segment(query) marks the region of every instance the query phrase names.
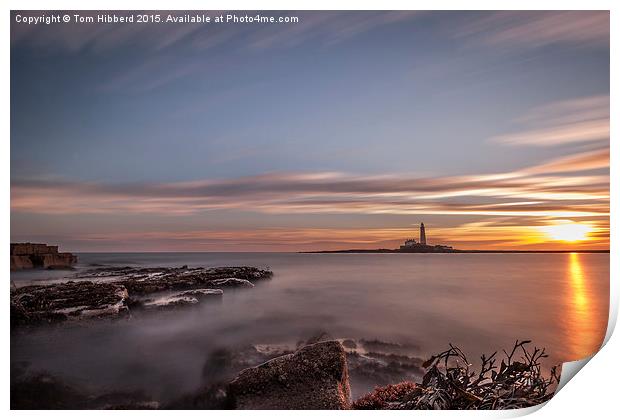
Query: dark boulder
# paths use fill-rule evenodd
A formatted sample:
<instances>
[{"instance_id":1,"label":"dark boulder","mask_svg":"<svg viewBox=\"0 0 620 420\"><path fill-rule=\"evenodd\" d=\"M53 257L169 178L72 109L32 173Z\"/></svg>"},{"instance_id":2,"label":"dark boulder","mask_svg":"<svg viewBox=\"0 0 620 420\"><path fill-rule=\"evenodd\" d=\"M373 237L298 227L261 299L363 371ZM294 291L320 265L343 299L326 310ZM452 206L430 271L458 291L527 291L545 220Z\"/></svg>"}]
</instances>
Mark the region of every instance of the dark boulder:
<instances>
[{"instance_id":1,"label":"dark boulder","mask_svg":"<svg viewBox=\"0 0 620 420\"><path fill-rule=\"evenodd\" d=\"M348 409L350 405L350 391L345 350L338 341L325 341L305 346L294 353L278 357L255 367L243 370L229 385L228 394L233 406L238 409Z\"/></svg>"}]
</instances>

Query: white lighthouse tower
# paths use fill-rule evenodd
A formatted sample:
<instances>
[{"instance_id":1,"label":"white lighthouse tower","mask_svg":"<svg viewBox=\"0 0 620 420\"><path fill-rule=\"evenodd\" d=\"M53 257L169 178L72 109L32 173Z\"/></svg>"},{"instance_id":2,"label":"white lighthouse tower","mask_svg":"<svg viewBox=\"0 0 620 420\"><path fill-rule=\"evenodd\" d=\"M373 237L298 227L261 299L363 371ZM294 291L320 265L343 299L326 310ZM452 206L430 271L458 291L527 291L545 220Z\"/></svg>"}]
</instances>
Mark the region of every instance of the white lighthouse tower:
<instances>
[{"instance_id":1,"label":"white lighthouse tower","mask_svg":"<svg viewBox=\"0 0 620 420\"><path fill-rule=\"evenodd\" d=\"M424 223L421 223L420 228L420 244L424 245L428 244L426 242L426 236Z\"/></svg>"}]
</instances>

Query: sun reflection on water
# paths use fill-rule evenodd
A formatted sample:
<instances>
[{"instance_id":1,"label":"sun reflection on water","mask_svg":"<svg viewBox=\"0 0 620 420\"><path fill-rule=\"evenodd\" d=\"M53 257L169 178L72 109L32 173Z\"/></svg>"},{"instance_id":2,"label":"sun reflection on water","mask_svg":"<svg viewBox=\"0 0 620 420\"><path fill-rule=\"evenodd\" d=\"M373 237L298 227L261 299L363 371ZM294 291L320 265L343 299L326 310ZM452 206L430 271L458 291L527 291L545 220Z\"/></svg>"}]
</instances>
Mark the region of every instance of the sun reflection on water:
<instances>
[{"instance_id":1,"label":"sun reflection on water","mask_svg":"<svg viewBox=\"0 0 620 420\"><path fill-rule=\"evenodd\" d=\"M601 338L598 332L599 328L598 322L593 315L592 303L589 295L590 293L580 258L580 254L576 253L570 253L568 262L569 290L567 296L568 301L567 304L568 308L567 325L570 346L571 360L577 360L588 356L598 351L601 344Z\"/></svg>"}]
</instances>

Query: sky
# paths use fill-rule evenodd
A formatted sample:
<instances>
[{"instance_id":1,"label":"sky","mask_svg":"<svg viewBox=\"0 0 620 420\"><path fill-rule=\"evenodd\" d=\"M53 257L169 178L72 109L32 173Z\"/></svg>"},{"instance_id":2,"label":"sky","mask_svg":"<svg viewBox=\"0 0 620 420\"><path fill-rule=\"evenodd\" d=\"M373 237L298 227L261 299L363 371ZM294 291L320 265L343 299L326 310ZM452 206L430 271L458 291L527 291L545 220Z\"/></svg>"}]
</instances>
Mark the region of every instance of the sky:
<instances>
[{"instance_id":1,"label":"sky","mask_svg":"<svg viewBox=\"0 0 620 420\"><path fill-rule=\"evenodd\" d=\"M46 12L13 12L11 33L11 242L47 242L69 251L297 251L392 247L417 234L420 221L425 223L429 243L465 249L609 249L609 12L260 12L265 16L298 16L299 23L253 24L70 24L29 25L16 22L16 16L38 16ZM227 12L208 12L213 17Z\"/></svg>"}]
</instances>

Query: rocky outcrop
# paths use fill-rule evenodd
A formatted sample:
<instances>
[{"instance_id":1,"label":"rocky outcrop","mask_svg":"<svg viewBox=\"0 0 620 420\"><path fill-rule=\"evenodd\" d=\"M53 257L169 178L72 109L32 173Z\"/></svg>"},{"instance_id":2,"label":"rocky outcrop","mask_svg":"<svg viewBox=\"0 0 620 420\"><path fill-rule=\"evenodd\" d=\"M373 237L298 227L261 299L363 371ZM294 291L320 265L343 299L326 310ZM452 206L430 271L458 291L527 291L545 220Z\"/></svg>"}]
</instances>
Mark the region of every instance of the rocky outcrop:
<instances>
[{"instance_id":1,"label":"rocky outcrop","mask_svg":"<svg viewBox=\"0 0 620 420\"><path fill-rule=\"evenodd\" d=\"M253 281L270 278L273 273L268 270L264 270L253 267L237 267L189 268L186 266L178 268L161 267L149 268L135 268L131 267L109 268L98 268L86 271L75 276L79 278L85 278L108 279L125 286L131 295L140 295L177 290L208 289L215 289L231 287L254 287Z\"/></svg>"},{"instance_id":2,"label":"rocky outcrop","mask_svg":"<svg viewBox=\"0 0 620 420\"><path fill-rule=\"evenodd\" d=\"M345 350L338 341L325 341L303 347L294 353L278 357L255 367L243 370L228 386L228 396L234 408L241 409L347 409L350 405L350 389Z\"/></svg>"},{"instance_id":3,"label":"rocky outcrop","mask_svg":"<svg viewBox=\"0 0 620 420\"><path fill-rule=\"evenodd\" d=\"M128 298L128 293L124 286L110 283L96 283L87 281L77 282L72 282L44 285L35 285L22 287L11 291L11 325L48 323L73 319L98 318L113 317L127 313L126 299Z\"/></svg>"},{"instance_id":4,"label":"rocky outcrop","mask_svg":"<svg viewBox=\"0 0 620 420\"><path fill-rule=\"evenodd\" d=\"M16 270L37 268L52 269L63 269L72 268L77 262L77 257L70 253L58 253L58 246L49 246L45 244L27 243L12 243L10 247L11 255L11 270Z\"/></svg>"},{"instance_id":5,"label":"rocky outcrop","mask_svg":"<svg viewBox=\"0 0 620 420\"><path fill-rule=\"evenodd\" d=\"M249 267L184 268L144 268L122 267L100 268L89 270L77 274L72 278L82 280L48 285L34 285L13 289L11 293L11 325L15 326L73 319L112 317L123 315L130 309L169 309L194 305L206 299L212 300L222 298L223 288L253 287L251 280L255 281L272 277L272 271Z\"/></svg>"}]
</instances>

